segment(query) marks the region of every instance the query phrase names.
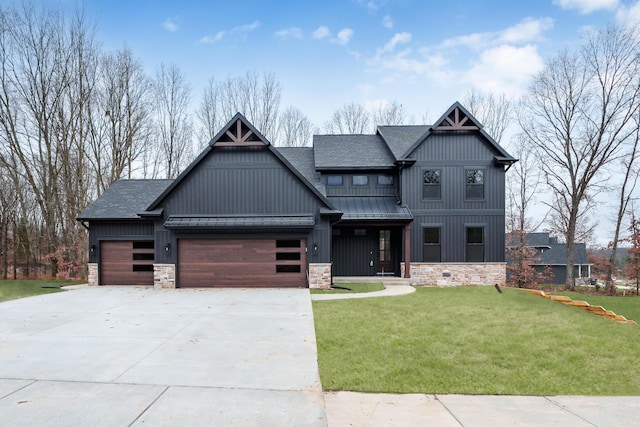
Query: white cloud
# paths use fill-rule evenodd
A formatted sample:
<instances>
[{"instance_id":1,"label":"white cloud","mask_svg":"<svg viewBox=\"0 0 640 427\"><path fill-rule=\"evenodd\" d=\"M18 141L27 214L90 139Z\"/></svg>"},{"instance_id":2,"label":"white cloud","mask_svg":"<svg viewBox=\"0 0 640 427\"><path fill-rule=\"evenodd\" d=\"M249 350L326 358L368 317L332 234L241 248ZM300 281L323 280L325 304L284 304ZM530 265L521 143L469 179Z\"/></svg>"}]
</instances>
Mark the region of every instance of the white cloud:
<instances>
[{"instance_id":1,"label":"white cloud","mask_svg":"<svg viewBox=\"0 0 640 427\"><path fill-rule=\"evenodd\" d=\"M549 18L536 19L528 17L523 20L514 26L508 28L501 33L499 38L501 42L510 43L516 43L529 42L533 40L538 40L541 36L543 32L552 29L554 23L553 19Z\"/></svg>"},{"instance_id":2,"label":"white cloud","mask_svg":"<svg viewBox=\"0 0 640 427\"><path fill-rule=\"evenodd\" d=\"M230 31L234 32L249 32L259 28L260 24L260 22L259 21L255 21L252 23L243 25L235 27Z\"/></svg>"},{"instance_id":3,"label":"white cloud","mask_svg":"<svg viewBox=\"0 0 640 427\"><path fill-rule=\"evenodd\" d=\"M527 17L518 23L501 31L468 34L444 40L439 47L446 48L460 46L464 46L474 49L481 49L505 43L527 43L532 41L541 39L543 33L553 27L553 20L550 18L537 18Z\"/></svg>"},{"instance_id":4,"label":"white cloud","mask_svg":"<svg viewBox=\"0 0 640 427\"><path fill-rule=\"evenodd\" d=\"M383 17L382 23L383 27L388 28L386 29L391 29L394 27L394 23L392 17L388 15L387 15Z\"/></svg>"},{"instance_id":5,"label":"white cloud","mask_svg":"<svg viewBox=\"0 0 640 427\"><path fill-rule=\"evenodd\" d=\"M521 47L517 47L506 44L488 49L482 52L475 65L465 73L465 80L482 91L487 92L504 93L510 96L518 96L524 92L531 76L544 68L544 62L535 45L528 45Z\"/></svg>"},{"instance_id":6,"label":"white cloud","mask_svg":"<svg viewBox=\"0 0 640 427\"><path fill-rule=\"evenodd\" d=\"M202 37L199 41L201 43L206 44L210 44L215 43L220 40L222 39L226 32L222 31L218 31L214 36L211 36L207 35Z\"/></svg>"},{"instance_id":7,"label":"white cloud","mask_svg":"<svg viewBox=\"0 0 640 427\"><path fill-rule=\"evenodd\" d=\"M578 10L579 13L584 14L588 14L595 11L604 9L607 10L613 10L618 6L619 2L618 0L553 0L553 4L563 9L568 10L573 9Z\"/></svg>"},{"instance_id":8,"label":"white cloud","mask_svg":"<svg viewBox=\"0 0 640 427\"><path fill-rule=\"evenodd\" d=\"M411 41L412 34L407 32L400 33L396 33L385 45L381 50L380 53L389 52L393 51L398 44L405 44Z\"/></svg>"},{"instance_id":9,"label":"white cloud","mask_svg":"<svg viewBox=\"0 0 640 427\"><path fill-rule=\"evenodd\" d=\"M334 43L341 44L339 45L344 45L348 43L351 39L354 33L353 29L348 28L344 28L337 33L336 38L331 40Z\"/></svg>"},{"instance_id":10,"label":"white cloud","mask_svg":"<svg viewBox=\"0 0 640 427\"><path fill-rule=\"evenodd\" d=\"M618 10L616 16L618 22L625 24L640 24L640 0L634 4L628 7L623 5Z\"/></svg>"},{"instance_id":11,"label":"white cloud","mask_svg":"<svg viewBox=\"0 0 640 427\"><path fill-rule=\"evenodd\" d=\"M319 26L312 34L315 39L323 39L331 36L331 32L327 26Z\"/></svg>"},{"instance_id":12,"label":"white cloud","mask_svg":"<svg viewBox=\"0 0 640 427\"><path fill-rule=\"evenodd\" d=\"M290 28L283 29L275 32L275 36L276 36L283 39L292 38L298 39L302 39L302 30L298 27L288 27Z\"/></svg>"},{"instance_id":13,"label":"white cloud","mask_svg":"<svg viewBox=\"0 0 640 427\"><path fill-rule=\"evenodd\" d=\"M373 12L377 11L380 7L386 3L386 1L384 0L357 0L357 3L365 7L370 11Z\"/></svg>"},{"instance_id":14,"label":"white cloud","mask_svg":"<svg viewBox=\"0 0 640 427\"><path fill-rule=\"evenodd\" d=\"M178 30L179 28L178 24L176 23L174 19L170 18L168 18L168 19L164 21L162 25L167 31L174 32Z\"/></svg>"}]
</instances>

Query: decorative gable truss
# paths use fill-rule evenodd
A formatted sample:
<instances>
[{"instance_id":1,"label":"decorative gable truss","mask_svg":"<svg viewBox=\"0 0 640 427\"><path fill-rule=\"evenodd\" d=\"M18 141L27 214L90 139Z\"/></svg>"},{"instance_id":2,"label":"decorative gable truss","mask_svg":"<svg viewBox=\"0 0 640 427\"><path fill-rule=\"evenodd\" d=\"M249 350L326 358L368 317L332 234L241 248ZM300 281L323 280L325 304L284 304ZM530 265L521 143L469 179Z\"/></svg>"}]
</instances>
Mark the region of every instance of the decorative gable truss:
<instances>
[{"instance_id":1,"label":"decorative gable truss","mask_svg":"<svg viewBox=\"0 0 640 427\"><path fill-rule=\"evenodd\" d=\"M227 127L220 132L217 138L214 138L210 144L217 147L234 146L234 147L263 146L268 144L262 136L240 116L236 114L235 120L231 120Z\"/></svg>"},{"instance_id":2,"label":"decorative gable truss","mask_svg":"<svg viewBox=\"0 0 640 427\"><path fill-rule=\"evenodd\" d=\"M435 130L443 130L447 131L452 130L479 130L480 128L475 121L467 112L462 110L459 106L455 106L452 110L441 119L434 127Z\"/></svg>"}]
</instances>

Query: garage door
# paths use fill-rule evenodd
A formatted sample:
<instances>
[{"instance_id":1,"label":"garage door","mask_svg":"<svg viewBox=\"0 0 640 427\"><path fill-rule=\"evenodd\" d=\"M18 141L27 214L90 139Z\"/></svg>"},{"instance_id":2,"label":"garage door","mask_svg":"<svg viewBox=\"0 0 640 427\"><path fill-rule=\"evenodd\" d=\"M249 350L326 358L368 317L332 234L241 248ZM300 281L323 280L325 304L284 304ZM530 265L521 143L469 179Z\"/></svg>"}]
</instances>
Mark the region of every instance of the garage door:
<instances>
[{"instance_id":1,"label":"garage door","mask_svg":"<svg viewBox=\"0 0 640 427\"><path fill-rule=\"evenodd\" d=\"M102 241L100 248L100 285L153 285L154 241Z\"/></svg>"},{"instance_id":2,"label":"garage door","mask_svg":"<svg viewBox=\"0 0 640 427\"><path fill-rule=\"evenodd\" d=\"M293 239L282 240L252 239L183 239L178 241L178 287L306 287L306 247L305 240Z\"/></svg>"}]
</instances>

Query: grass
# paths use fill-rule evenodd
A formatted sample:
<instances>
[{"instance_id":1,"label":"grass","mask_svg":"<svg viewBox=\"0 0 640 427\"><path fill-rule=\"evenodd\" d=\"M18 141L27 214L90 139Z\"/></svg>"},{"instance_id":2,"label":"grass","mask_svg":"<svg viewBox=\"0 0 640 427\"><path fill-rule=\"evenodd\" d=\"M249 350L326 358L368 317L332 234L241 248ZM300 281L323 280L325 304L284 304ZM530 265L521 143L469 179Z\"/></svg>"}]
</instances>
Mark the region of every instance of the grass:
<instances>
[{"instance_id":1,"label":"grass","mask_svg":"<svg viewBox=\"0 0 640 427\"><path fill-rule=\"evenodd\" d=\"M640 350L640 326L619 324L571 307L532 295L517 289L505 288L501 295L492 287L459 287L455 288L418 288L416 293L399 297L325 301L313 301L321 381L326 390L349 390L366 392L555 395L640 395L640 371L635 367Z\"/></svg>"},{"instance_id":2,"label":"grass","mask_svg":"<svg viewBox=\"0 0 640 427\"><path fill-rule=\"evenodd\" d=\"M56 292L60 292L60 286L63 286L71 284L76 284L79 282L47 280L0 280L0 302L38 295Z\"/></svg>"},{"instance_id":3,"label":"grass","mask_svg":"<svg viewBox=\"0 0 640 427\"><path fill-rule=\"evenodd\" d=\"M310 294L328 294L351 293L364 293L378 291L382 290L386 287L381 283L350 283L346 284L336 284L336 286L345 287L352 290L342 289L335 289L333 288L328 290L312 289Z\"/></svg>"},{"instance_id":4,"label":"grass","mask_svg":"<svg viewBox=\"0 0 640 427\"><path fill-rule=\"evenodd\" d=\"M584 294L576 292L555 292L554 295L563 295L568 296L574 300L586 301L591 305L598 305L603 307L608 310L612 310L617 314L623 315L628 319L634 320L640 324L640 298L636 296L627 296L629 297Z\"/></svg>"}]
</instances>

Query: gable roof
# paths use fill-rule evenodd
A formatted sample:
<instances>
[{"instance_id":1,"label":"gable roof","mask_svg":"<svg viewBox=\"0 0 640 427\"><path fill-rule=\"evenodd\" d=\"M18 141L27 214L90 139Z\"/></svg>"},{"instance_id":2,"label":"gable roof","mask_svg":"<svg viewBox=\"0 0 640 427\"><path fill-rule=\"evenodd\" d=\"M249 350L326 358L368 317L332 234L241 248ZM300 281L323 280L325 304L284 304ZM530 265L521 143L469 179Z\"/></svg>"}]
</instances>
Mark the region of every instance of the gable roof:
<instances>
[{"instance_id":1,"label":"gable roof","mask_svg":"<svg viewBox=\"0 0 640 427\"><path fill-rule=\"evenodd\" d=\"M405 152L399 160L406 158L435 131L452 131L469 130L478 131L486 140L490 146L497 154L494 159L499 163L510 164L518 161L510 155L485 131L479 121L456 100L449 108L435 123L429 130L410 147Z\"/></svg>"},{"instance_id":2,"label":"gable roof","mask_svg":"<svg viewBox=\"0 0 640 427\"><path fill-rule=\"evenodd\" d=\"M323 194L326 195L326 189L315 169L314 151L313 147L279 147L278 150L307 180Z\"/></svg>"},{"instance_id":3,"label":"gable roof","mask_svg":"<svg viewBox=\"0 0 640 427\"><path fill-rule=\"evenodd\" d=\"M393 154L396 160L402 159L409 148L415 144L420 139L430 130L430 126L426 125L406 125L398 126L386 125L377 127L377 133L382 137Z\"/></svg>"},{"instance_id":4,"label":"gable roof","mask_svg":"<svg viewBox=\"0 0 640 427\"><path fill-rule=\"evenodd\" d=\"M97 199L84 210L76 219L81 220L122 219L139 219L138 213L142 212L174 181L170 179L161 179L157 180L149 179L134 179L132 180L122 179L115 182Z\"/></svg>"},{"instance_id":5,"label":"gable roof","mask_svg":"<svg viewBox=\"0 0 640 427\"><path fill-rule=\"evenodd\" d=\"M393 168L395 159L384 140L378 135L360 135L314 135L313 140L313 147L315 155L315 163L316 169L322 170L341 169L348 169Z\"/></svg>"},{"instance_id":6,"label":"gable roof","mask_svg":"<svg viewBox=\"0 0 640 427\"><path fill-rule=\"evenodd\" d=\"M232 147L263 146L267 149L292 173L329 209L334 209L333 205L319 189L317 188L281 154L272 145L239 111L218 133L209 143L209 144L191 164L147 207L147 211L151 211L157 208L160 204L205 158L211 151L218 147Z\"/></svg>"}]
</instances>

